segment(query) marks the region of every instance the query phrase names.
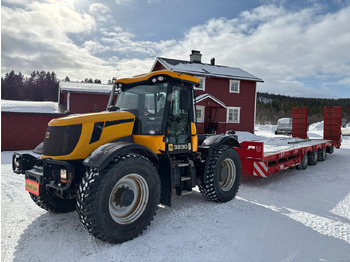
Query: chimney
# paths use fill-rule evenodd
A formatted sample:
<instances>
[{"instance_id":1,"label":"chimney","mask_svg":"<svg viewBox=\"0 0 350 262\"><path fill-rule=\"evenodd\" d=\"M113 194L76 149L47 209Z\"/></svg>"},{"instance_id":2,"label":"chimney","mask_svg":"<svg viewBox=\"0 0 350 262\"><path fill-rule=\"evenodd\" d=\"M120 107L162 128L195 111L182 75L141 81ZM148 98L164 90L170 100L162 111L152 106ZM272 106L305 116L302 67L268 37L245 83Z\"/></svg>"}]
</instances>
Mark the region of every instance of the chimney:
<instances>
[{"instance_id":1,"label":"chimney","mask_svg":"<svg viewBox=\"0 0 350 262\"><path fill-rule=\"evenodd\" d=\"M192 49L192 53L190 55L190 62L197 63L201 63L201 59L202 55L200 52L201 51L193 50Z\"/></svg>"},{"instance_id":2,"label":"chimney","mask_svg":"<svg viewBox=\"0 0 350 262\"><path fill-rule=\"evenodd\" d=\"M210 61L211 66L212 65L215 65L215 58L212 58Z\"/></svg>"}]
</instances>

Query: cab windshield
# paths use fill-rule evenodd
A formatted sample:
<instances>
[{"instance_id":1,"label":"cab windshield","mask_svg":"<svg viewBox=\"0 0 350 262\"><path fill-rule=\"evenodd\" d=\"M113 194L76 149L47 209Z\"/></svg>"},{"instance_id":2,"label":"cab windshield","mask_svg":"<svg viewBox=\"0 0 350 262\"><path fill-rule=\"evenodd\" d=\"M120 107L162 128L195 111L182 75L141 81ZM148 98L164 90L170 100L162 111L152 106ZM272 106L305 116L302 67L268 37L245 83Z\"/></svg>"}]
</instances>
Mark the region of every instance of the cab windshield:
<instances>
[{"instance_id":1,"label":"cab windshield","mask_svg":"<svg viewBox=\"0 0 350 262\"><path fill-rule=\"evenodd\" d=\"M116 102L116 106L122 111L128 111L136 116L136 125L135 132L141 134L161 134L161 129L166 98L167 93L168 83L156 83L154 84L146 85L142 85L136 86L124 91L119 94Z\"/></svg>"}]
</instances>

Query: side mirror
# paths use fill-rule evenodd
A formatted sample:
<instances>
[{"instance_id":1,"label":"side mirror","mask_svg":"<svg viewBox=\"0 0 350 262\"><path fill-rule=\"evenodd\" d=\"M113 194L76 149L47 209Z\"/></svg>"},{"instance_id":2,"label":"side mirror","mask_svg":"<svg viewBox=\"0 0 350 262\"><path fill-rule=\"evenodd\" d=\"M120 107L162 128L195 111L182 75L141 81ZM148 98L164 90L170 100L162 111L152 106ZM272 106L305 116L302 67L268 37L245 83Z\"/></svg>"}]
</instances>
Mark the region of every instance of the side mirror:
<instances>
[{"instance_id":1,"label":"side mirror","mask_svg":"<svg viewBox=\"0 0 350 262\"><path fill-rule=\"evenodd\" d=\"M120 109L120 108L114 105L110 105L112 106L109 106L107 110L111 112L112 111L116 111Z\"/></svg>"},{"instance_id":2,"label":"side mirror","mask_svg":"<svg viewBox=\"0 0 350 262\"><path fill-rule=\"evenodd\" d=\"M180 109L189 110L191 106L190 98L190 94L189 90L181 90L180 93Z\"/></svg>"}]
</instances>

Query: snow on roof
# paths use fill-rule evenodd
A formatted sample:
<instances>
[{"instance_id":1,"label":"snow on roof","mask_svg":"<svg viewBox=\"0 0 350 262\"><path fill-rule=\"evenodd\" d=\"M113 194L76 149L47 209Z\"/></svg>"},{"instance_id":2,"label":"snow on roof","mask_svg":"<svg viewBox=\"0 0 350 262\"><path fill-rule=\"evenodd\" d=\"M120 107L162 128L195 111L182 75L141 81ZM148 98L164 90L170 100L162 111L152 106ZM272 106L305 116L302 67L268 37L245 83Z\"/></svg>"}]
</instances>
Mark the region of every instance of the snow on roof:
<instances>
[{"instance_id":1,"label":"snow on roof","mask_svg":"<svg viewBox=\"0 0 350 262\"><path fill-rule=\"evenodd\" d=\"M59 113L58 107L58 103L56 102L45 102L29 101L7 100L1 100L1 111L4 112L12 112L33 113Z\"/></svg>"},{"instance_id":2,"label":"snow on roof","mask_svg":"<svg viewBox=\"0 0 350 262\"><path fill-rule=\"evenodd\" d=\"M64 81L60 81L59 86L61 91L73 92L88 93L98 93L109 94L112 89L112 85L105 84L91 83L80 82Z\"/></svg>"},{"instance_id":3,"label":"snow on roof","mask_svg":"<svg viewBox=\"0 0 350 262\"><path fill-rule=\"evenodd\" d=\"M162 65L168 69L176 72L192 74L195 75L212 76L224 78L228 78L242 80L247 80L259 82L263 82L263 80L239 68L228 67L224 66L215 65L199 63L196 63L188 61L171 59L159 57L157 59Z\"/></svg>"}]
</instances>

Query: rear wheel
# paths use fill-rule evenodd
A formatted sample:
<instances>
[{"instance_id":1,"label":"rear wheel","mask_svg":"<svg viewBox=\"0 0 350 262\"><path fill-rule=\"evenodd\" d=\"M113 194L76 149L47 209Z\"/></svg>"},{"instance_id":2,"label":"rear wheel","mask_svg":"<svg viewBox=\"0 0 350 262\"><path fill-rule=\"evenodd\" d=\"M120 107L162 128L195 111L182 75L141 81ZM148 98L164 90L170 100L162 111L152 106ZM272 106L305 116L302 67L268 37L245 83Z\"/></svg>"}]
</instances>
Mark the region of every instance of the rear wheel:
<instances>
[{"instance_id":1,"label":"rear wheel","mask_svg":"<svg viewBox=\"0 0 350 262\"><path fill-rule=\"evenodd\" d=\"M158 207L160 192L160 183L158 174L152 163L146 158L140 155L132 154L124 156L119 156L106 170L100 171L92 168L84 177L79 187L77 200L77 210L81 221L85 228L96 237L102 240L114 243L120 243L132 239L142 233L152 221Z\"/></svg>"},{"instance_id":2,"label":"rear wheel","mask_svg":"<svg viewBox=\"0 0 350 262\"><path fill-rule=\"evenodd\" d=\"M240 185L241 173L242 171L240 159L238 153L232 148L228 146L224 145L220 149L213 153L209 163L209 167L206 175L206 183L199 186L200 191L203 196L209 200L220 202L225 202L229 201L234 198L237 192Z\"/></svg>"},{"instance_id":3,"label":"rear wheel","mask_svg":"<svg viewBox=\"0 0 350 262\"><path fill-rule=\"evenodd\" d=\"M45 185L39 187L39 196L29 193L33 201L40 207L48 211L56 213L65 213L74 211L76 208L76 198L66 199L64 199L60 197L53 192L48 190Z\"/></svg>"}]
</instances>

